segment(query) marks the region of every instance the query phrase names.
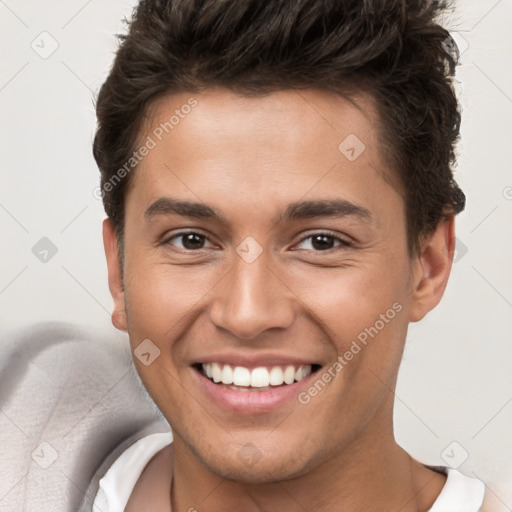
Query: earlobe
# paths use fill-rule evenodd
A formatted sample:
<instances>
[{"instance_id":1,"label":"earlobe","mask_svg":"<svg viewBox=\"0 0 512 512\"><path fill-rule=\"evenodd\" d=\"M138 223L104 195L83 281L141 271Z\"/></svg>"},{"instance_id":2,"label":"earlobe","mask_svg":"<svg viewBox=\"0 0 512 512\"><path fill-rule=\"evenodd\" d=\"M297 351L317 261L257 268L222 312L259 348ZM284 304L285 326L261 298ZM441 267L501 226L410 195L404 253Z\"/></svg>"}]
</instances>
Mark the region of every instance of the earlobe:
<instances>
[{"instance_id":1,"label":"earlobe","mask_svg":"<svg viewBox=\"0 0 512 512\"><path fill-rule=\"evenodd\" d=\"M409 321L415 322L420 320L440 302L445 290L451 270L455 246L454 215L448 218L441 220L434 232L423 242L420 252L416 259L413 269L413 282L412 299L409 314Z\"/></svg>"},{"instance_id":2,"label":"earlobe","mask_svg":"<svg viewBox=\"0 0 512 512\"><path fill-rule=\"evenodd\" d=\"M127 321L125 307L125 301L123 281L121 269L121 261L119 256L117 240L114 226L109 219L105 219L103 223L103 239L108 271L108 278L109 288L113 299L114 305L112 316L112 323L118 330L127 331Z\"/></svg>"}]
</instances>

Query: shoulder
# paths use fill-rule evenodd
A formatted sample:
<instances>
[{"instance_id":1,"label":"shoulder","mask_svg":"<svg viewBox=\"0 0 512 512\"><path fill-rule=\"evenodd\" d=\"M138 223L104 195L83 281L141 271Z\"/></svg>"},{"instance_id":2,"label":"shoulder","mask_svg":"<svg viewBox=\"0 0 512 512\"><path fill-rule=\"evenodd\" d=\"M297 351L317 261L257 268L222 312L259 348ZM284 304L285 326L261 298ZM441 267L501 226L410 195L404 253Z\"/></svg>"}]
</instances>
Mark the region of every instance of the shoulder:
<instances>
[{"instance_id":1,"label":"shoulder","mask_svg":"<svg viewBox=\"0 0 512 512\"><path fill-rule=\"evenodd\" d=\"M446 482L440 494L431 508L428 512L480 512L484 498L485 490L485 486L483 482L475 478L469 477L454 469L446 468L430 468L444 473L448 476Z\"/></svg>"},{"instance_id":2,"label":"shoulder","mask_svg":"<svg viewBox=\"0 0 512 512\"><path fill-rule=\"evenodd\" d=\"M124 512L139 512L142 510L158 510L162 512L171 512L171 507L170 492L172 480L173 458L173 444L168 444L156 453L147 464L137 480L130 496Z\"/></svg>"},{"instance_id":3,"label":"shoulder","mask_svg":"<svg viewBox=\"0 0 512 512\"><path fill-rule=\"evenodd\" d=\"M158 454L162 452L157 459L159 463L163 462L163 454L168 456L171 452L172 434L168 432L151 434L140 439L127 448L114 462L99 482L99 489L94 502L94 509L109 512L125 509L135 488L141 488L138 482L152 459Z\"/></svg>"}]
</instances>

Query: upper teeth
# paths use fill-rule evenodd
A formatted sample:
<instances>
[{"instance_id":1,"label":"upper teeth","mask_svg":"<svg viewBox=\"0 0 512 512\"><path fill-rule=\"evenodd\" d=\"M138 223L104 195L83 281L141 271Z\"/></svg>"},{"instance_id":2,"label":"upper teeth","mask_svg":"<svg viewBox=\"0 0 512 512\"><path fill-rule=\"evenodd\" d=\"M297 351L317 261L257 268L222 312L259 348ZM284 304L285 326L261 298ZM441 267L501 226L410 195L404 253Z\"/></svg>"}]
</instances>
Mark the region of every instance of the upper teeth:
<instances>
[{"instance_id":1,"label":"upper teeth","mask_svg":"<svg viewBox=\"0 0 512 512\"><path fill-rule=\"evenodd\" d=\"M239 366L233 367L226 364L210 363L212 364L202 364L203 372L211 379L217 383L221 382L228 385L232 384L238 386L265 387L270 385L277 386L284 384L291 384L295 381L300 381L311 373L312 369L311 365L303 365L296 367L292 365L286 366L284 370L279 366L275 366L270 368L264 367L258 367L251 370L245 367Z\"/></svg>"}]
</instances>

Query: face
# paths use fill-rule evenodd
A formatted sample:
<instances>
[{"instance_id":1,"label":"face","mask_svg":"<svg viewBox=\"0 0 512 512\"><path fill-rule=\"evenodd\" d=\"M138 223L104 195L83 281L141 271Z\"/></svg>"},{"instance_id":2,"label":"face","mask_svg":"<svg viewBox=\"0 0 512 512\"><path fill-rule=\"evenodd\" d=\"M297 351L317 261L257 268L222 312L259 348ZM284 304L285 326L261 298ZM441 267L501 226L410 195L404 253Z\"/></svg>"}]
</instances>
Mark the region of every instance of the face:
<instances>
[{"instance_id":1,"label":"face","mask_svg":"<svg viewBox=\"0 0 512 512\"><path fill-rule=\"evenodd\" d=\"M107 221L105 231L110 284L115 301L114 323L128 330L136 367L146 388L173 428L176 450L219 475L245 482L279 481L303 474L335 459L342 450L366 449L391 436L393 392L409 320L420 319L440 299L447 275L439 276L441 252L446 253L447 227L437 236L439 252L431 245L416 258L408 255L404 203L400 187L382 158L378 137L378 121L370 98L360 97L356 103L318 90L276 92L264 97L243 97L219 88L200 94L174 94L152 105L139 142L151 147L138 166L127 190L125 209L124 277L121 281L112 228Z\"/></svg>"}]
</instances>

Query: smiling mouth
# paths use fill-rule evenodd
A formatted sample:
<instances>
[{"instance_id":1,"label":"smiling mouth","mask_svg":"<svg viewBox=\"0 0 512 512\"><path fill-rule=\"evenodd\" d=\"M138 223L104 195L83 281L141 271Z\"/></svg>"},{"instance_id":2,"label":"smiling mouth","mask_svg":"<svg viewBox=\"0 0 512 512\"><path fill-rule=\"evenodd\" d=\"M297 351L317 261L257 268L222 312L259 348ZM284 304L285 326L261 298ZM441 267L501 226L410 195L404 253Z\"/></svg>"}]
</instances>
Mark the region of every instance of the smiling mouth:
<instances>
[{"instance_id":1,"label":"smiling mouth","mask_svg":"<svg viewBox=\"0 0 512 512\"><path fill-rule=\"evenodd\" d=\"M266 391L281 387L289 386L302 380L319 369L320 365L316 364L300 365L279 365L267 367L265 366L256 367L251 369L243 366L235 366L219 363L198 363L195 367L201 374L213 383L226 388L238 391Z\"/></svg>"}]
</instances>

